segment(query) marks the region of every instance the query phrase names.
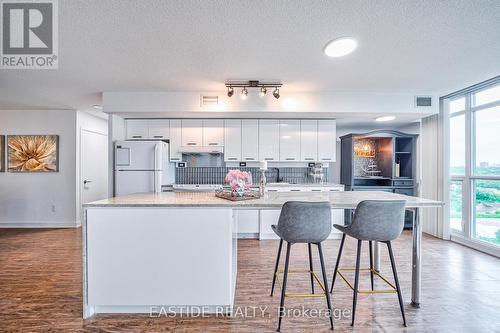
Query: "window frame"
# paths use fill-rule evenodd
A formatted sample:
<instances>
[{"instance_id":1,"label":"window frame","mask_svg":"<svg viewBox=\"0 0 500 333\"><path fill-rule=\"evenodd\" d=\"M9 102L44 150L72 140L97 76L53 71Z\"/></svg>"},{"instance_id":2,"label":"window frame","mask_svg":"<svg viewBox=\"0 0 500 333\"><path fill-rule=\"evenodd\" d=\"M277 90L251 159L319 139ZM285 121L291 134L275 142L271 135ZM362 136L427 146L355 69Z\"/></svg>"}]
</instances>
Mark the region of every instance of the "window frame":
<instances>
[{"instance_id":1,"label":"window frame","mask_svg":"<svg viewBox=\"0 0 500 333\"><path fill-rule=\"evenodd\" d=\"M488 175L475 175L476 157L476 112L494 107L500 106L500 99L496 101L484 104L478 106L474 106L474 94L491 88L500 85L500 82L495 82L477 89L471 89L448 98L448 103L457 99L465 97L465 110L450 113L448 107L446 117L449 129L451 119L456 116L465 115L465 170L464 175L452 175L449 168L447 171L449 183L445 190L448 192L447 199L449 205L451 201L450 194L450 189L451 181L460 181L462 184L462 222L463 230L461 231L451 228L451 219L449 213L447 221L451 239L468 246L500 256L500 246L475 238L476 221L475 194L475 180L500 180L500 176ZM448 153L450 149L450 134L448 131Z\"/></svg>"}]
</instances>

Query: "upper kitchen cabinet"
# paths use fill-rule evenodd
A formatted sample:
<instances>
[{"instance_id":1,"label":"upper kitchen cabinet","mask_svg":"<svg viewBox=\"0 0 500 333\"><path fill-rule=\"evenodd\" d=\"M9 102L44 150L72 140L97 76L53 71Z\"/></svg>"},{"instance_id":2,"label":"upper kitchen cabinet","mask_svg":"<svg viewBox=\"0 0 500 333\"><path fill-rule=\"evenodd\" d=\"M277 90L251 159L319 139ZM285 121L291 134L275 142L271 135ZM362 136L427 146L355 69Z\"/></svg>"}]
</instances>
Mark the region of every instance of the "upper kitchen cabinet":
<instances>
[{"instance_id":1,"label":"upper kitchen cabinet","mask_svg":"<svg viewBox=\"0 0 500 333\"><path fill-rule=\"evenodd\" d=\"M245 119L241 121L241 152L242 160L247 162L258 161L259 159L259 121L255 119Z\"/></svg>"},{"instance_id":2,"label":"upper kitchen cabinet","mask_svg":"<svg viewBox=\"0 0 500 333\"><path fill-rule=\"evenodd\" d=\"M336 120L318 120L318 160L321 162L336 162Z\"/></svg>"},{"instance_id":3,"label":"upper kitchen cabinet","mask_svg":"<svg viewBox=\"0 0 500 333\"><path fill-rule=\"evenodd\" d=\"M182 146L203 146L203 120L199 119L182 119Z\"/></svg>"},{"instance_id":4,"label":"upper kitchen cabinet","mask_svg":"<svg viewBox=\"0 0 500 333\"><path fill-rule=\"evenodd\" d=\"M126 122L126 138L129 139L144 139L149 138L148 127L148 120L138 119L127 119Z\"/></svg>"},{"instance_id":5,"label":"upper kitchen cabinet","mask_svg":"<svg viewBox=\"0 0 500 333\"><path fill-rule=\"evenodd\" d=\"M229 162L234 161L242 161L242 121L238 119L228 119L224 121L224 141L225 145L224 150L224 160Z\"/></svg>"},{"instance_id":6,"label":"upper kitchen cabinet","mask_svg":"<svg viewBox=\"0 0 500 333\"><path fill-rule=\"evenodd\" d=\"M149 138L154 139L159 139L161 140L170 138L169 131L169 120L167 119L158 119L154 120L149 120L148 123L148 133Z\"/></svg>"},{"instance_id":7,"label":"upper kitchen cabinet","mask_svg":"<svg viewBox=\"0 0 500 333\"><path fill-rule=\"evenodd\" d=\"M279 161L300 161L300 153L301 147L300 140L301 134L300 129L300 120L279 120Z\"/></svg>"},{"instance_id":8,"label":"upper kitchen cabinet","mask_svg":"<svg viewBox=\"0 0 500 333\"><path fill-rule=\"evenodd\" d=\"M318 120L301 120L300 123L301 128L300 137L300 161L318 161Z\"/></svg>"},{"instance_id":9,"label":"upper kitchen cabinet","mask_svg":"<svg viewBox=\"0 0 500 333\"><path fill-rule=\"evenodd\" d=\"M170 134L169 132L170 138L170 161L182 161L182 155L180 150L182 143L182 121L179 119L171 119L170 122Z\"/></svg>"},{"instance_id":10,"label":"upper kitchen cabinet","mask_svg":"<svg viewBox=\"0 0 500 333\"><path fill-rule=\"evenodd\" d=\"M202 121L203 127L203 146L224 146L224 120L220 119L206 119Z\"/></svg>"},{"instance_id":11,"label":"upper kitchen cabinet","mask_svg":"<svg viewBox=\"0 0 500 333\"><path fill-rule=\"evenodd\" d=\"M279 151L280 133L280 129L279 120L273 120L266 119L262 120L259 120L259 160L264 161L279 161Z\"/></svg>"}]
</instances>

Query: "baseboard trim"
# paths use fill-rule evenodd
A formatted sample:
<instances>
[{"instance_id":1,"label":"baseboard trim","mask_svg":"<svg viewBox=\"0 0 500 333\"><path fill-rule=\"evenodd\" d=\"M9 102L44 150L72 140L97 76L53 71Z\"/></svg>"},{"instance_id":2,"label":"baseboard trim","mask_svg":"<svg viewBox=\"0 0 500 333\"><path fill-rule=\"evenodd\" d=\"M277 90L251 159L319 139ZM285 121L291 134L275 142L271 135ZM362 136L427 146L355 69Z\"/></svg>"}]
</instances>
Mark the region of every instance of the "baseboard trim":
<instances>
[{"instance_id":1,"label":"baseboard trim","mask_svg":"<svg viewBox=\"0 0 500 333\"><path fill-rule=\"evenodd\" d=\"M34 221L0 221L0 228L77 228L81 226L80 221Z\"/></svg>"}]
</instances>

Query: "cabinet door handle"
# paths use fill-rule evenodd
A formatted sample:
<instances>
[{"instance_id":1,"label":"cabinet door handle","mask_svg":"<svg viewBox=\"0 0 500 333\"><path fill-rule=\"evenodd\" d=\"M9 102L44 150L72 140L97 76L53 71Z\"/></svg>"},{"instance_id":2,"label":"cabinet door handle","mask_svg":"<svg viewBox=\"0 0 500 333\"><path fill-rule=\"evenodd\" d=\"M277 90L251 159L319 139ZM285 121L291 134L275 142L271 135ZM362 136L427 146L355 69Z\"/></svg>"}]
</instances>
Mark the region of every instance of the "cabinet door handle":
<instances>
[{"instance_id":1,"label":"cabinet door handle","mask_svg":"<svg viewBox=\"0 0 500 333\"><path fill-rule=\"evenodd\" d=\"M247 158L244 159L246 160L255 160L255 158L251 158L247 157Z\"/></svg>"},{"instance_id":2,"label":"cabinet door handle","mask_svg":"<svg viewBox=\"0 0 500 333\"><path fill-rule=\"evenodd\" d=\"M265 158L263 159L265 160L274 160L274 158L267 157Z\"/></svg>"},{"instance_id":3,"label":"cabinet door handle","mask_svg":"<svg viewBox=\"0 0 500 333\"><path fill-rule=\"evenodd\" d=\"M163 138L163 135L155 135L152 137L157 138Z\"/></svg>"},{"instance_id":4,"label":"cabinet door handle","mask_svg":"<svg viewBox=\"0 0 500 333\"><path fill-rule=\"evenodd\" d=\"M212 143L207 144L210 146L215 146L219 144L217 143L212 142Z\"/></svg>"},{"instance_id":5,"label":"cabinet door handle","mask_svg":"<svg viewBox=\"0 0 500 333\"><path fill-rule=\"evenodd\" d=\"M270 189L269 188L268 192L278 192L278 190Z\"/></svg>"},{"instance_id":6,"label":"cabinet door handle","mask_svg":"<svg viewBox=\"0 0 500 333\"><path fill-rule=\"evenodd\" d=\"M171 161L178 161L181 159L177 158L170 158Z\"/></svg>"},{"instance_id":7,"label":"cabinet door handle","mask_svg":"<svg viewBox=\"0 0 500 333\"><path fill-rule=\"evenodd\" d=\"M133 135L132 138L142 138L142 136L140 135Z\"/></svg>"},{"instance_id":8,"label":"cabinet door handle","mask_svg":"<svg viewBox=\"0 0 500 333\"><path fill-rule=\"evenodd\" d=\"M313 189L310 191L315 192L321 192L321 190L317 189Z\"/></svg>"},{"instance_id":9,"label":"cabinet door handle","mask_svg":"<svg viewBox=\"0 0 500 333\"><path fill-rule=\"evenodd\" d=\"M237 158L233 158L232 157L228 158L228 160L237 160Z\"/></svg>"},{"instance_id":10,"label":"cabinet door handle","mask_svg":"<svg viewBox=\"0 0 500 333\"><path fill-rule=\"evenodd\" d=\"M295 160L295 158L285 158L285 160Z\"/></svg>"},{"instance_id":11,"label":"cabinet door handle","mask_svg":"<svg viewBox=\"0 0 500 333\"><path fill-rule=\"evenodd\" d=\"M328 160L328 161L333 159L329 158L322 158L322 160Z\"/></svg>"},{"instance_id":12,"label":"cabinet door handle","mask_svg":"<svg viewBox=\"0 0 500 333\"><path fill-rule=\"evenodd\" d=\"M192 146L197 145L197 143L193 142L188 142L187 145Z\"/></svg>"},{"instance_id":13,"label":"cabinet door handle","mask_svg":"<svg viewBox=\"0 0 500 333\"><path fill-rule=\"evenodd\" d=\"M294 192L299 192L302 190L298 189L292 189L289 191Z\"/></svg>"},{"instance_id":14,"label":"cabinet door handle","mask_svg":"<svg viewBox=\"0 0 500 333\"><path fill-rule=\"evenodd\" d=\"M314 158L304 158L304 160L310 161L314 160Z\"/></svg>"}]
</instances>

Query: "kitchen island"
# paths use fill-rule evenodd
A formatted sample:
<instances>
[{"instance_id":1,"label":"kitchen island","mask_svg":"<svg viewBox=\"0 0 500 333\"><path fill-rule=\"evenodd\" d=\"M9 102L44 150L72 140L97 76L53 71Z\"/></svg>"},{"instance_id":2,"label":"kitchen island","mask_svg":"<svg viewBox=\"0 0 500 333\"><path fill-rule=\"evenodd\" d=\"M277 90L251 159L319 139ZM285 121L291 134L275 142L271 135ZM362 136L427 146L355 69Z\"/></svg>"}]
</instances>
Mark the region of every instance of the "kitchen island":
<instances>
[{"instance_id":1,"label":"kitchen island","mask_svg":"<svg viewBox=\"0 0 500 333\"><path fill-rule=\"evenodd\" d=\"M233 202L215 197L213 193L166 193L140 194L111 198L91 203L85 205L83 252L84 273L83 280L83 315L85 319L96 313L148 313L160 311L175 312L199 312L226 313L231 312L234 302L237 266L236 211L242 209L274 210L281 208L286 201L329 201L333 209L354 209L360 201L371 199L383 200L406 199L408 209L416 210L413 232L412 301L417 307L420 302L421 228L417 210L426 207L439 207L443 204L437 201L384 192L368 192L268 193L260 199Z\"/></svg>"}]
</instances>

